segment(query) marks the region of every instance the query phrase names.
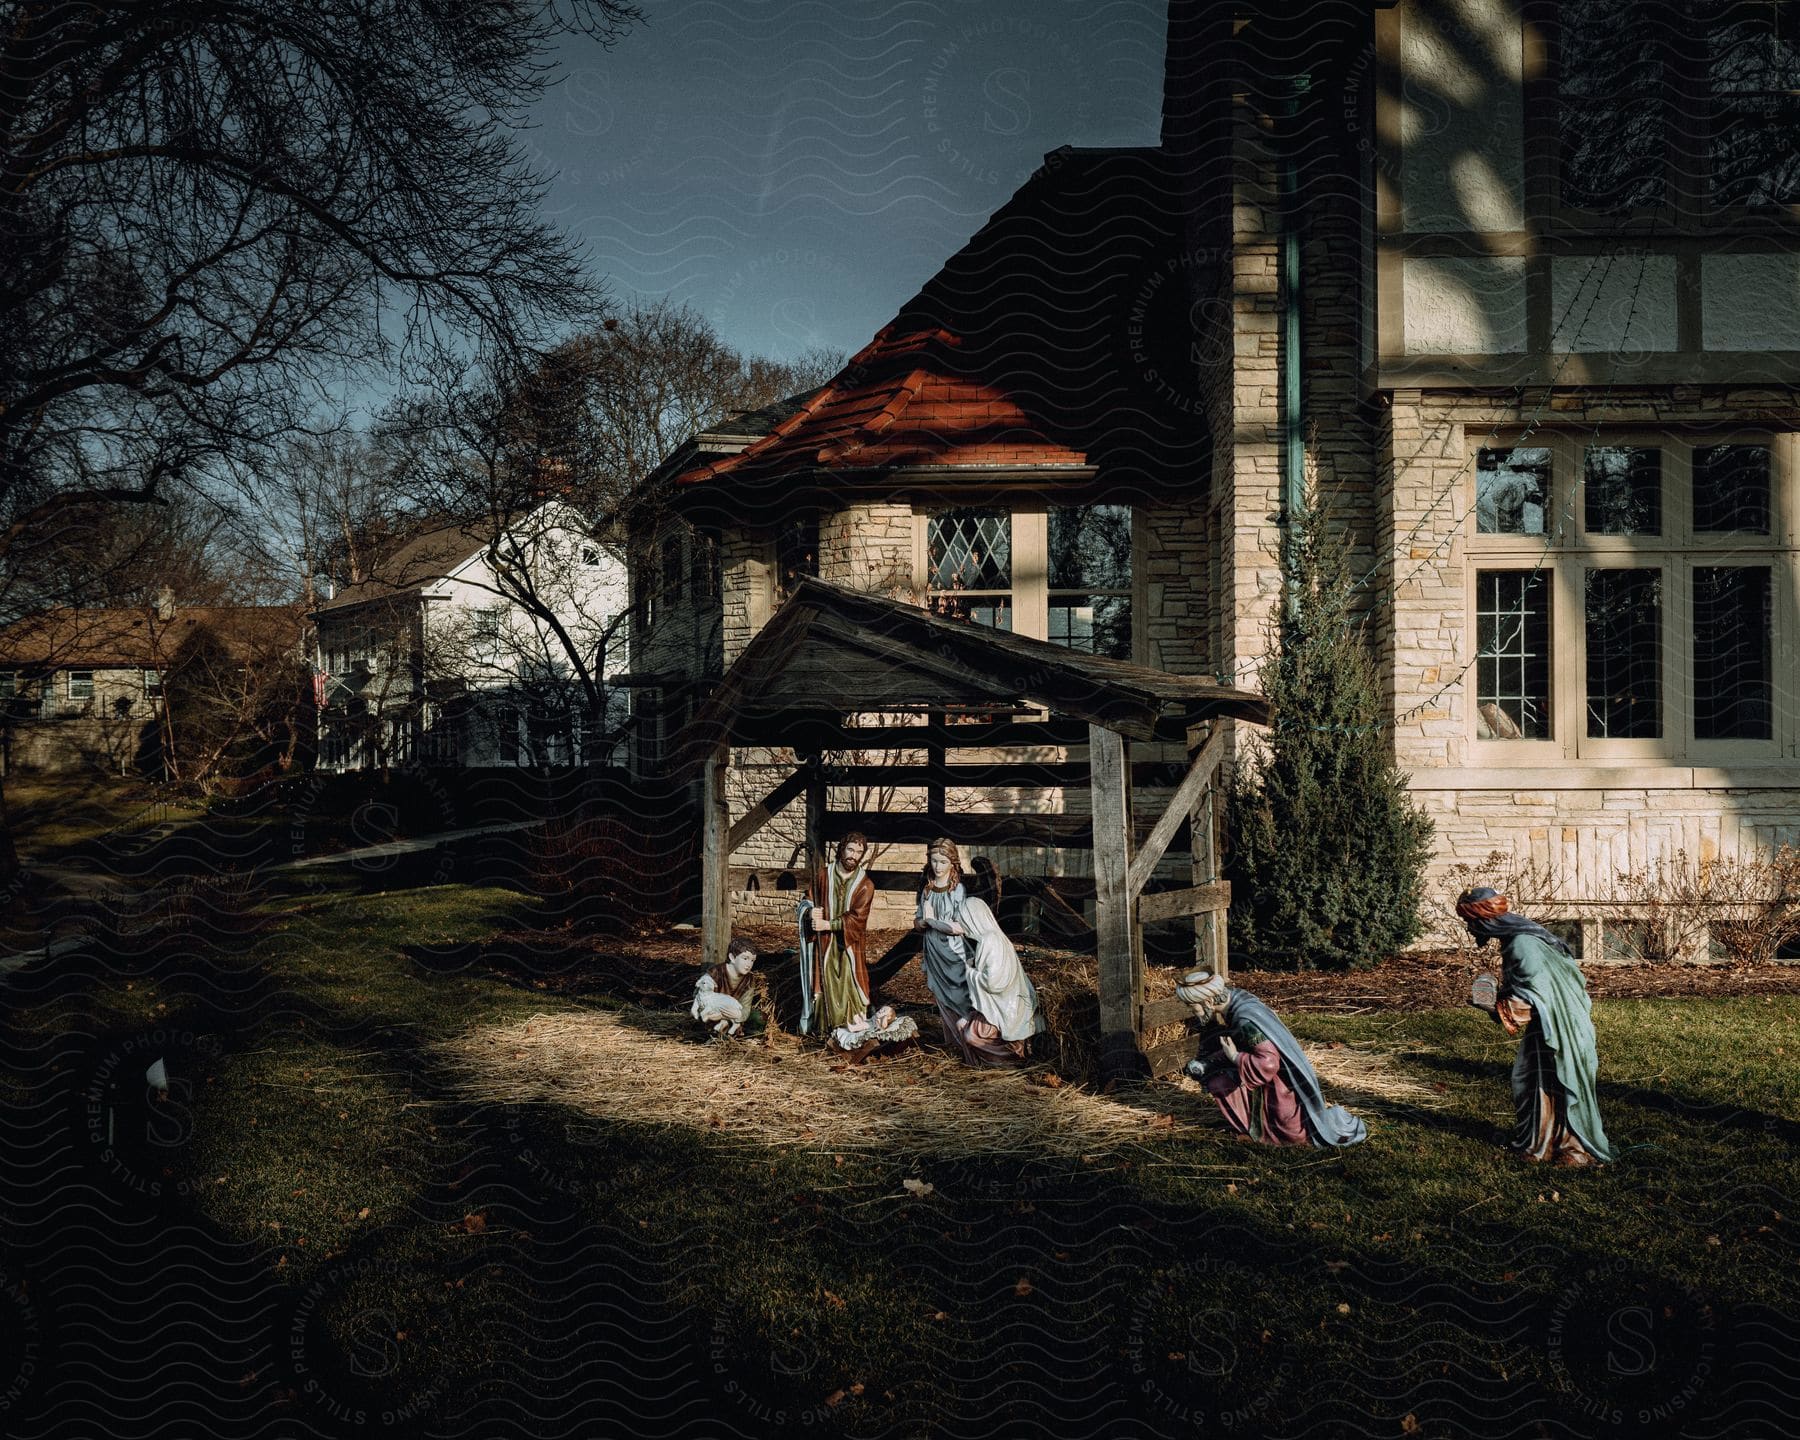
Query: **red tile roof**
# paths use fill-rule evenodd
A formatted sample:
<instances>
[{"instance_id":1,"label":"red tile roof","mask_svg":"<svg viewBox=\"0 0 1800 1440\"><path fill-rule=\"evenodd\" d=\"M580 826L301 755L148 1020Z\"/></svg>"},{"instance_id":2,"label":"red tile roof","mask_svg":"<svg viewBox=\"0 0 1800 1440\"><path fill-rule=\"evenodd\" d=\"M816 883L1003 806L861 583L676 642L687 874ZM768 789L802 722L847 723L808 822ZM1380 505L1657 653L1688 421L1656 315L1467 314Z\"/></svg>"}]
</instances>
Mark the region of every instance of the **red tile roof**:
<instances>
[{"instance_id":1,"label":"red tile roof","mask_svg":"<svg viewBox=\"0 0 1800 1440\"><path fill-rule=\"evenodd\" d=\"M1166 158L1158 150L1056 151L1041 169L838 376L766 435L734 455L698 458L677 475L677 486L745 485L808 473L972 467L1043 468L1105 466L1113 483L1204 480L1209 444L1192 402L1199 389L1183 371L1192 347L1178 338L1187 317L1189 265L1181 260L1179 209Z\"/></svg>"}]
</instances>

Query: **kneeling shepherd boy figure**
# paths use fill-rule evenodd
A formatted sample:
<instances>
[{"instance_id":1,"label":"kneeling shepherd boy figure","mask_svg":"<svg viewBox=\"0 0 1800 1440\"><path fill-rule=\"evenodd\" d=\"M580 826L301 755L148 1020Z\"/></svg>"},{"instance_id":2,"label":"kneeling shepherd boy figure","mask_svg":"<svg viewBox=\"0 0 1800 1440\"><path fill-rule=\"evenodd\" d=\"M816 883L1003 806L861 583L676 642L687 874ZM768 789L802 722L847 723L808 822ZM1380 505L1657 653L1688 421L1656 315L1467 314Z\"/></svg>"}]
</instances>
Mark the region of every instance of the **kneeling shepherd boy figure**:
<instances>
[{"instance_id":1,"label":"kneeling shepherd boy figure","mask_svg":"<svg viewBox=\"0 0 1800 1440\"><path fill-rule=\"evenodd\" d=\"M1277 1145L1348 1146L1366 1139L1366 1123L1342 1107L1325 1103L1320 1082L1303 1049L1270 1007L1249 992L1228 987L1222 978L1203 970L1188 973L1176 988L1177 997L1192 1007L1197 1017L1223 1029L1215 1050L1209 1043L1216 1031L1202 1037L1200 1057L1187 1063L1186 1073L1206 1086L1230 1128L1241 1136Z\"/></svg>"}]
</instances>

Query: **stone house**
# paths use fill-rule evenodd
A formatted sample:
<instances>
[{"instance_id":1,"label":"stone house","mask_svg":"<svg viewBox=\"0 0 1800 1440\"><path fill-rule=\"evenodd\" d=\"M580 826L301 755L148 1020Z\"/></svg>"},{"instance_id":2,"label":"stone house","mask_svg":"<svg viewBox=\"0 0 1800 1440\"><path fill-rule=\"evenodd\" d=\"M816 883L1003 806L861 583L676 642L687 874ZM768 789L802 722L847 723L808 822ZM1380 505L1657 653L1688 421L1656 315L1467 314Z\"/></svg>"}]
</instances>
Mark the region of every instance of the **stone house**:
<instances>
[{"instance_id":1,"label":"stone house","mask_svg":"<svg viewBox=\"0 0 1800 1440\"><path fill-rule=\"evenodd\" d=\"M167 600L136 608L58 608L0 630L0 763L6 771L100 769L116 773L166 775L170 697L184 693L199 704L240 705L256 702L255 687L244 689L233 683L237 670L287 659L297 664L303 652L305 625L298 608L284 606L179 606ZM288 695L267 695L268 702L298 710L311 698L301 694L303 674ZM272 674L267 682L280 687L284 677Z\"/></svg>"},{"instance_id":2,"label":"stone house","mask_svg":"<svg viewBox=\"0 0 1800 1440\"><path fill-rule=\"evenodd\" d=\"M313 612L321 699L319 765L336 770L431 764L462 767L608 764L628 718L626 695L609 687L605 677L625 653L629 631L625 564L619 547L596 538L568 505L550 502L506 524L449 525L418 535L376 565L369 576L343 587Z\"/></svg>"},{"instance_id":3,"label":"stone house","mask_svg":"<svg viewBox=\"0 0 1800 1440\"><path fill-rule=\"evenodd\" d=\"M718 547L717 643L691 682L730 663L778 604L795 556L824 578L901 594L973 621L1254 686L1281 586L1283 531L1313 485L1351 541L1385 686L1394 752L1437 826L1436 891L1467 867L1553 876L1553 911L1580 925L1590 954L1623 873L1679 861L1703 867L1800 839L1800 571L1795 382L1800 372L1800 172L1791 119L1800 55L1786 6L1669 7L1602 0L1327 0L1290 8L1171 0L1162 144L1137 150L1060 150L837 378L764 434L677 457L664 477L676 513Z\"/></svg>"}]
</instances>

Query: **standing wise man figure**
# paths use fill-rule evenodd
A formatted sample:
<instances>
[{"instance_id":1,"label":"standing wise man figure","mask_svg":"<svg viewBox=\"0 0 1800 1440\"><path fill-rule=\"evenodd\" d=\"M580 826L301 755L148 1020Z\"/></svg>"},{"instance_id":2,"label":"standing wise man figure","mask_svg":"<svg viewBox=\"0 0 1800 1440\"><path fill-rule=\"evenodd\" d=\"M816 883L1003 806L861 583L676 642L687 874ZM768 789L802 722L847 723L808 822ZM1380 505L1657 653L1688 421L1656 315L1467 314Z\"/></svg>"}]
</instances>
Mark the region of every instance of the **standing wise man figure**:
<instances>
[{"instance_id":1,"label":"standing wise man figure","mask_svg":"<svg viewBox=\"0 0 1800 1440\"><path fill-rule=\"evenodd\" d=\"M804 918L812 930L811 993L816 999L818 1034L825 1036L869 1013L872 988L868 970L865 937L876 889L863 863L870 847L864 834L851 831L838 842L836 862L821 867L814 875L812 906Z\"/></svg>"}]
</instances>

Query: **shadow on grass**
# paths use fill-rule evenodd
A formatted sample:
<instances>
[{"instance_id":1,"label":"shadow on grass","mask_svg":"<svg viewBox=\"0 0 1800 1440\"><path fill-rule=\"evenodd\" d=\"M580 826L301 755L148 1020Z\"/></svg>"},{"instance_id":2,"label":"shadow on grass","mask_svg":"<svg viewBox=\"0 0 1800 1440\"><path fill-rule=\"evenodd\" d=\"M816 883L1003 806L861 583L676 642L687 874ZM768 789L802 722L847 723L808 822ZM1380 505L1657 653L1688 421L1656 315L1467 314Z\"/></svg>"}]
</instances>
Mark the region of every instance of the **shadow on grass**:
<instances>
[{"instance_id":1,"label":"shadow on grass","mask_svg":"<svg viewBox=\"0 0 1800 1440\"><path fill-rule=\"evenodd\" d=\"M50 1330L93 1336L89 1351L66 1350L8 1418L21 1435L82 1418L75 1393L118 1415L206 1416L215 1430L299 1425L323 1433L492 1434L549 1414L651 1434L902 1433L1009 1425L1059 1433L1132 1425L1139 1434L1392 1430L1476 1434L1485 1416L1579 1434L1674 1432L1685 1419L1794 1403L1795 1380L1752 1343L1767 1314L1719 1289L1700 1263L1679 1273L1631 1257L1635 1233L1663 1218L1550 1213L1486 1156L1464 1161L1457 1127L1431 1111L1392 1145L1338 1156L1202 1145L1089 1164L978 1156L941 1164L768 1150L710 1139L695 1122L662 1129L607 1123L559 1102L481 1103L455 1094L433 1056L438 1031L482 1019L501 991L479 972L485 942L360 944L347 915L338 941L306 963L342 969L330 984L275 966L274 940L240 952L93 956L33 992L37 1014L6 1017L6 1068L30 1096L6 1191L18 1242L6 1262L31 1280ZM1515 1211L1506 1220L1459 1222L1424 1195L1481 1169ZM171 1110L142 1084L143 1039L156 1033L186 1091ZM219 1141L190 1127L234 1125L230 1184L200 1165ZM179 1403L163 1395L170 1365L188 1363L199 1378ZM1166 1109L1166 1093L1124 1091L1120 1102ZM247 1209L223 1201L248 1187L260 1198ZM1492 1075L1472 1060L1445 1073ZM93 1139L110 1108L111 1144Z\"/></svg>"}]
</instances>

